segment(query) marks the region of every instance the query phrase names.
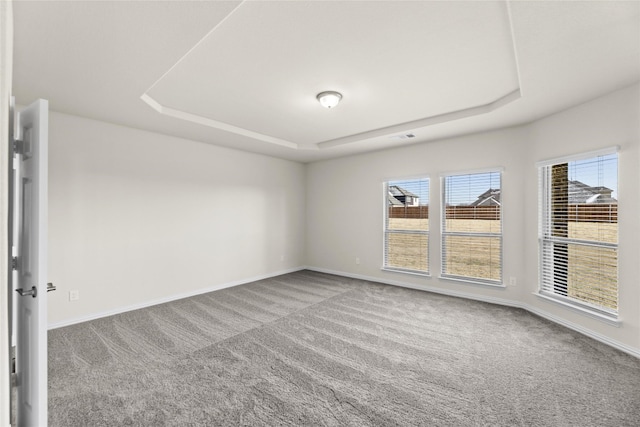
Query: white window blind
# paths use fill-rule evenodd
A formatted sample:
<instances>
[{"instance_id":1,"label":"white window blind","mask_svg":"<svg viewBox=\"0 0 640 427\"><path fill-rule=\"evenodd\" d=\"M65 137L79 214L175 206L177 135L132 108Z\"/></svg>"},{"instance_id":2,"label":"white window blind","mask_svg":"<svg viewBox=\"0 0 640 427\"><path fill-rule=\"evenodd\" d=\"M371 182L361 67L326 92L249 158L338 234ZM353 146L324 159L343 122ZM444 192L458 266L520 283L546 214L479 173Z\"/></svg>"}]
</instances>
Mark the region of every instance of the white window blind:
<instances>
[{"instance_id":1,"label":"white window blind","mask_svg":"<svg viewBox=\"0 0 640 427\"><path fill-rule=\"evenodd\" d=\"M502 285L502 222L501 171L489 171L489 172L444 176L442 180L442 264L441 277L493 285Z\"/></svg>"},{"instance_id":2,"label":"white window blind","mask_svg":"<svg viewBox=\"0 0 640 427\"><path fill-rule=\"evenodd\" d=\"M428 253L429 241L429 178L391 181L385 183L385 199L384 254L383 269L389 270L428 274L429 270L429 257Z\"/></svg>"},{"instance_id":3,"label":"white window blind","mask_svg":"<svg viewBox=\"0 0 640 427\"><path fill-rule=\"evenodd\" d=\"M539 168L539 234L540 256L540 293L598 313L616 317L618 308L618 204L617 183L618 153L611 153L578 160L569 160L544 165Z\"/></svg>"}]
</instances>

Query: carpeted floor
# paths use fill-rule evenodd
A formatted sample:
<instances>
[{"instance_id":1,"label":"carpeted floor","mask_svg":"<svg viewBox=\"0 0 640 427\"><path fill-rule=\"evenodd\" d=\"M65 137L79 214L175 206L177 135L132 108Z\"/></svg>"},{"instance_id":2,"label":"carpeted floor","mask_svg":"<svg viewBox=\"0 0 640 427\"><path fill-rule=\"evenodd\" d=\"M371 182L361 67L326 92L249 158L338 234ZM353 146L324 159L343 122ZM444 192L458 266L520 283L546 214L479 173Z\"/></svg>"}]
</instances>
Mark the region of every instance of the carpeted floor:
<instances>
[{"instance_id":1,"label":"carpeted floor","mask_svg":"<svg viewBox=\"0 0 640 427\"><path fill-rule=\"evenodd\" d=\"M348 426L640 426L640 360L521 310L308 271L302 271L220 291L55 330L49 331L49 418L51 426L144 426L219 425L273 426L280 425Z\"/></svg>"}]
</instances>

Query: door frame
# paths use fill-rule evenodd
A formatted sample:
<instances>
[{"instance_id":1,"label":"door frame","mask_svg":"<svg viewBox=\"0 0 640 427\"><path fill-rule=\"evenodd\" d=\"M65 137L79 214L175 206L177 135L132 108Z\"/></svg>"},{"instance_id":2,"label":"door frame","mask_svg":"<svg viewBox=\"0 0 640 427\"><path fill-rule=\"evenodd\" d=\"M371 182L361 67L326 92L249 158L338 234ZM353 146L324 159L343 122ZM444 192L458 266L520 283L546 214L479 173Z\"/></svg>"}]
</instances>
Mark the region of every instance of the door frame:
<instances>
[{"instance_id":1,"label":"door frame","mask_svg":"<svg viewBox=\"0 0 640 427\"><path fill-rule=\"evenodd\" d=\"M9 326L10 322L11 290L9 286L10 282L10 261L11 253L8 234L9 224L9 174L10 170L9 145L10 102L12 82L13 56L13 14L11 1L0 1L0 170L8 172L0 174L0 289L0 325L4 325L0 329L0 425L8 425L11 421L10 415L11 377L10 331Z\"/></svg>"}]
</instances>

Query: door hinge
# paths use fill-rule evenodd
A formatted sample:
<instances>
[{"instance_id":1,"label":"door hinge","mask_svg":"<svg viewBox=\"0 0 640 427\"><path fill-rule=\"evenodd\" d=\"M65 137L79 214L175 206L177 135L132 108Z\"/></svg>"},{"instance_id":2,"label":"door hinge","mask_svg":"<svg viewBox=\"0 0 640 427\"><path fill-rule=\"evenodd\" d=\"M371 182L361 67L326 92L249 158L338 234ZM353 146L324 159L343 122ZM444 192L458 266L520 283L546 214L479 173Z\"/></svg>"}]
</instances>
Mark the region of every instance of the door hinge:
<instances>
[{"instance_id":1,"label":"door hinge","mask_svg":"<svg viewBox=\"0 0 640 427\"><path fill-rule=\"evenodd\" d=\"M11 262L11 266L12 270L18 270L18 258L16 257L12 257Z\"/></svg>"},{"instance_id":2,"label":"door hinge","mask_svg":"<svg viewBox=\"0 0 640 427\"><path fill-rule=\"evenodd\" d=\"M20 140L14 140L13 143L13 149L14 153L19 154L24 154L24 141Z\"/></svg>"}]
</instances>

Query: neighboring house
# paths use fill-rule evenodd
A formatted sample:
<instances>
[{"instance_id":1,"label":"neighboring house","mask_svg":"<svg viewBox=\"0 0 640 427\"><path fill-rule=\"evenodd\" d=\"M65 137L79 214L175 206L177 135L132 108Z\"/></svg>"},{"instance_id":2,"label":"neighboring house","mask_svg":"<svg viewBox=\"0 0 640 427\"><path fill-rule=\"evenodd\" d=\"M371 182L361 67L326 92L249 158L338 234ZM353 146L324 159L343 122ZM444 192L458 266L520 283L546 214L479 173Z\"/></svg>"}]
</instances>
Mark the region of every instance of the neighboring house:
<instances>
[{"instance_id":1,"label":"neighboring house","mask_svg":"<svg viewBox=\"0 0 640 427\"><path fill-rule=\"evenodd\" d=\"M388 189L388 195L389 205L396 206L419 206L419 196L416 195L400 187L395 185L391 185Z\"/></svg>"},{"instance_id":2,"label":"neighboring house","mask_svg":"<svg viewBox=\"0 0 640 427\"><path fill-rule=\"evenodd\" d=\"M597 203L604 204L617 204L617 200L611 196L613 190L603 186L593 187L587 185L579 181L575 181L569 180L569 203L572 204Z\"/></svg>"},{"instance_id":3,"label":"neighboring house","mask_svg":"<svg viewBox=\"0 0 640 427\"><path fill-rule=\"evenodd\" d=\"M601 204L617 204L617 200L612 197L612 189L602 186L592 187L579 181L573 180L569 180L569 204L590 204L594 203ZM478 197L470 206L501 206L501 189L489 189Z\"/></svg>"},{"instance_id":4,"label":"neighboring house","mask_svg":"<svg viewBox=\"0 0 640 427\"><path fill-rule=\"evenodd\" d=\"M478 199L469 206L500 206L501 204L500 198L501 194L501 189L489 189L478 197Z\"/></svg>"}]
</instances>

